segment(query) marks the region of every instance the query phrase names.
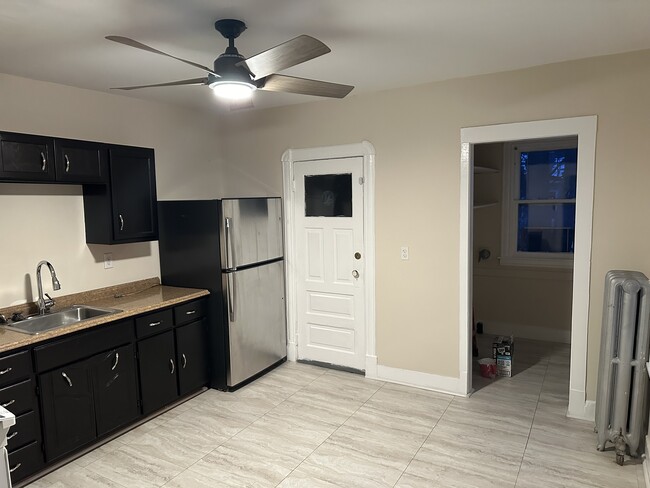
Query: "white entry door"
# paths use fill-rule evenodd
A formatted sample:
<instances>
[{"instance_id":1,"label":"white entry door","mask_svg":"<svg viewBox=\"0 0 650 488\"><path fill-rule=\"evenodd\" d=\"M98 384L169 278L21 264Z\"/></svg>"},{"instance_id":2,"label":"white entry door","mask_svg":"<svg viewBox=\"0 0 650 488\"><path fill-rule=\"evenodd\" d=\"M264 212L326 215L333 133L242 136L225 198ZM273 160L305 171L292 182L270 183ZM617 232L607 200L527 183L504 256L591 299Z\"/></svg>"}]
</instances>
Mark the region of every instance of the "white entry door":
<instances>
[{"instance_id":1,"label":"white entry door","mask_svg":"<svg viewBox=\"0 0 650 488\"><path fill-rule=\"evenodd\" d=\"M295 197L294 201L297 285L297 309L298 359L319 361L361 370L365 369L364 238L363 157L294 162Z\"/></svg>"}]
</instances>

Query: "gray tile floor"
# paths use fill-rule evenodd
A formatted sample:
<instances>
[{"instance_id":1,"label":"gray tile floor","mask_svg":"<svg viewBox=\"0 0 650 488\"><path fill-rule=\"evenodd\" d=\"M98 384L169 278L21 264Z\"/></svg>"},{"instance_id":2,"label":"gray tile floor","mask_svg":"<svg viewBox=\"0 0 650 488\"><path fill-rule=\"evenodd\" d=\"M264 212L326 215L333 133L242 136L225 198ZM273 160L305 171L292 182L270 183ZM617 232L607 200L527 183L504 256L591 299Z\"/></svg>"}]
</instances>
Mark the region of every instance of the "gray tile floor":
<instances>
[{"instance_id":1,"label":"gray tile floor","mask_svg":"<svg viewBox=\"0 0 650 488\"><path fill-rule=\"evenodd\" d=\"M617 467L612 452L598 453L591 423L566 419L569 360L569 346L519 340L515 354L515 375L509 379L486 380L474 375L476 392L467 399L371 380L356 375L289 362L234 394L209 390L28 485L32 488L125 488L163 486L171 488L190 487L402 487L601 487L636 488L645 486L640 463ZM487 338L482 338L481 353L488 355Z\"/></svg>"}]
</instances>

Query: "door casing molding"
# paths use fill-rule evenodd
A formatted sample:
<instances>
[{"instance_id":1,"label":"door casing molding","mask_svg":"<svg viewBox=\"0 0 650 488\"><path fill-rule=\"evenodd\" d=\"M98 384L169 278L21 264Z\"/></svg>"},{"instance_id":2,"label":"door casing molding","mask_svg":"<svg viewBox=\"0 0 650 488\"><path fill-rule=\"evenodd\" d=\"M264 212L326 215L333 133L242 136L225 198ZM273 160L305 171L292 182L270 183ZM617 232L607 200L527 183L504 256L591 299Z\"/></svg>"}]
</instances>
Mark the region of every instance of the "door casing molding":
<instances>
[{"instance_id":1,"label":"door casing molding","mask_svg":"<svg viewBox=\"0 0 650 488\"><path fill-rule=\"evenodd\" d=\"M283 201L285 252L286 309L288 330L287 335L287 360L294 361L298 358L297 343L298 339L297 320L297 271L296 264L294 198L294 163L321 160L361 157L363 161L364 190L363 194L364 214L363 229L364 233L365 277L364 283L365 301L365 375L374 379L377 374L375 296L375 150L370 142L364 141L362 143L299 149L289 149L282 155L283 181Z\"/></svg>"},{"instance_id":2,"label":"door casing molding","mask_svg":"<svg viewBox=\"0 0 650 488\"><path fill-rule=\"evenodd\" d=\"M576 207L576 223L573 283L569 401L567 416L587 420L594 420L594 402L586 400L587 362L587 350L592 240L596 138L597 128L597 116L587 116L465 128L461 128L460 193L460 246L459 279L460 289L459 312L459 360L460 380L466 387L466 394L471 392L471 362L472 272L473 190L473 144L578 135L578 155Z\"/></svg>"}]
</instances>

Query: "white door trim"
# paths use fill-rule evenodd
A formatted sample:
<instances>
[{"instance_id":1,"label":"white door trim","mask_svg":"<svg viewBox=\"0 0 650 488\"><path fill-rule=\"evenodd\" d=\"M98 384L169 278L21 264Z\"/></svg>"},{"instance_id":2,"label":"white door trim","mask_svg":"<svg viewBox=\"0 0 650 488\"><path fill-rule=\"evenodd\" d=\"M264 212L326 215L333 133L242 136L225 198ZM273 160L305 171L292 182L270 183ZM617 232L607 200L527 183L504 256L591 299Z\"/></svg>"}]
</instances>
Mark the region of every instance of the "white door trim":
<instances>
[{"instance_id":1,"label":"white door trim","mask_svg":"<svg viewBox=\"0 0 650 488\"><path fill-rule=\"evenodd\" d=\"M597 115L579 117L465 128L461 128L460 249L460 260L459 357L460 379L466 386L466 393L471 392L471 348L472 284L471 267L472 251L471 246L473 210L472 200L473 144L528 139L578 135L578 165L576 207L576 223L572 310L570 376L568 417L594 420L593 402L586 400L587 361L587 346L589 307L595 162L595 152L597 125Z\"/></svg>"},{"instance_id":2,"label":"white door trim","mask_svg":"<svg viewBox=\"0 0 650 488\"><path fill-rule=\"evenodd\" d=\"M375 307L375 202L374 198L375 176L375 150L371 143L364 141L356 144L299 149L289 149L282 155L283 175L283 203L285 246L286 306L288 330L287 339L287 359L293 361L297 360L297 272L296 265L294 199L293 183L294 177L293 162L359 157L363 157L364 187L364 223L365 287L365 326L366 376L375 378L377 373Z\"/></svg>"}]
</instances>

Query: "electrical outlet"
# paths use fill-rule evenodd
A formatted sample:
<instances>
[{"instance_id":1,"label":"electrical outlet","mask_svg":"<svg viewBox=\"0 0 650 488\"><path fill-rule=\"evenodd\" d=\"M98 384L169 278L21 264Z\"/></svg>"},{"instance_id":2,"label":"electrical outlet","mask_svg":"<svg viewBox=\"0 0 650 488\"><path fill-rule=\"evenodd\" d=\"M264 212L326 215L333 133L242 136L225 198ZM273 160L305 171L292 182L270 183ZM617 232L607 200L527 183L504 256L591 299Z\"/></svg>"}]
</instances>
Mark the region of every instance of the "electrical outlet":
<instances>
[{"instance_id":1,"label":"electrical outlet","mask_svg":"<svg viewBox=\"0 0 650 488\"><path fill-rule=\"evenodd\" d=\"M402 246L400 250L400 256L402 260L408 260L409 258L409 250L408 246Z\"/></svg>"},{"instance_id":2,"label":"electrical outlet","mask_svg":"<svg viewBox=\"0 0 650 488\"><path fill-rule=\"evenodd\" d=\"M104 269L109 269L113 268L113 260L112 253L104 253Z\"/></svg>"}]
</instances>

